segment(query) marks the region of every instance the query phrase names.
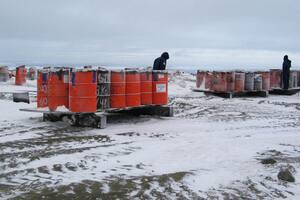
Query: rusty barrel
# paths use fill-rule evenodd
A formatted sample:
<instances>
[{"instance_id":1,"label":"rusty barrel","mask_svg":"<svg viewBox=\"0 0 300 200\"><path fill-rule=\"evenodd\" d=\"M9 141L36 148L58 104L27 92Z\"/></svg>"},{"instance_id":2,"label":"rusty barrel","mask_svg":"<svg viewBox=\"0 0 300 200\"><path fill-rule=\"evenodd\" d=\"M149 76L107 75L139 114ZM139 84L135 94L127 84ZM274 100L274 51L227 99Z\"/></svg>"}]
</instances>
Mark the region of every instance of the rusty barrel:
<instances>
[{"instance_id":1,"label":"rusty barrel","mask_svg":"<svg viewBox=\"0 0 300 200\"><path fill-rule=\"evenodd\" d=\"M225 89L229 92L233 92L235 89L235 72L227 72L226 75L226 79L227 89Z\"/></svg>"},{"instance_id":2,"label":"rusty barrel","mask_svg":"<svg viewBox=\"0 0 300 200\"><path fill-rule=\"evenodd\" d=\"M152 104L152 79L153 81L152 75L152 71L142 71L140 72L141 86L141 104L144 105L148 105Z\"/></svg>"},{"instance_id":3,"label":"rusty barrel","mask_svg":"<svg viewBox=\"0 0 300 200\"><path fill-rule=\"evenodd\" d=\"M245 87L245 73L243 72L235 72L235 92L240 92L244 91Z\"/></svg>"},{"instance_id":4,"label":"rusty barrel","mask_svg":"<svg viewBox=\"0 0 300 200\"><path fill-rule=\"evenodd\" d=\"M18 85L24 85L22 84L26 83L26 77L27 71L25 67L25 65L23 65L16 68L15 84Z\"/></svg>"},{"instance_id":5,"label":"rusty barrel","mask_svg":"<svg viewBox=\"0 0 300 200\"><path fill-rule=\"evenodd\" d=\"M131 69L127 70L126 71L125 79L126 81L126 87L125 91L126 95L126 106L129 107L136 107L141 105L141 84L139 71L135 70L129 70Z\"/></svg>"},{"instance_id":6,"label":"rusty barrel","mask_svg":"<svg viewBox=\"0 0 300 200\"><path fill-rule=\"evenodd\" d=\"M110 107L113 108L122 108L126 107L126 99L125 92L126 88L125 77L125 72L122 70L113 70L112 72L111 70L111 75L110 94Z\"/></svg>"},{"instance_id":7,"label":"rusty barrel","mask_svg":"<svg viewBox=\"0 0 300 200\"><path fill-rule=\"evenodd\" d=\"M269 91L270 89L270 72L266 71L260 71L258 72L257 73L257 74L261 74L262 78L262 90L265 91Z\"/></svg>"},{"instance_id":8,"label":"rusty barrel","mask_svg":"<svg viewBox=\"0 0 300 200\"><path fill-rule=\"evenodd\" d=\"M111 75L109 70L103 68L99 68L97 71L97 110L105 110L110 108L110 85Z\"/></svg>"},{"instance_id":9,"label":"rusty barrel","mask_svg":"<svg viewBox=\"0 0 300 200\"><path fill-rule=\"evenodd\" d=\"M96 112L97 108L97 74L95 70L91 70L85 69L87 70L72 70L70 79L69 90L69 110L72 112Z\"/></svg>"},{"instance_id":10,"label":"rusty barrel","mask_svg":"<svg viewBox=\"0 0 300 200\"><path fill-rule=\"evenodd\" d=\"M0 82L5 82L9 80L9 71L7 66L1 66L0 69Z\"/></svg>"},{"instance_id":11,"label":"rusty barrel","mask_svg":"<svg viewBox=\"0 0 300 200\"><path fill-rule=\"evenodd\" d=\"M255 73L250 72L246 72L248 73L245 73L245 90L248 91L253 91L254 89L254 81Z\"/></svg>"},{"instance_id":12,"label":"rusty barrel","mask_svg":"<svg viewBox=\"0 0 300 200\"><path fill-rule=\"evenodd\" d=\"M48 70L40 70L38 71L37 84L37 107L39 108L43 108L48 106Z\"/></svg>"},{"instance_id":13,"label":"rusty barrel","mask_svg":"<svg viewBox=\"0 0 300 200\"><path fill-rule=\"evenodd\" d=\"M65 106L67 109L69 106L69 69L55 69L51 71L50 71L48 77L49 75L48 82L48 106L50 111L54 111L60 106Z\"/></svg>"},{"instance_id":14,"label":"rusty barrel","mask_svg":"<svg viewBox=\"0 0 300 200\"><path fill-rule=\"evenodd\" d=\"M214 71L213 73L212 86L212 90L218 92L226 92L227 90L227 83L226 72L218 72Z\"/></svg>"},{"instance_id":15,"label":"rusty barrel","mask_svg":"<svg viewBox=\"0 0 300 200\"><path fill-rule=\"evenodd\" d=\"M205 74L205 90L207 90L211 91L212 89L212 85L213 73L212 72L208 72L208 70Z\"/></svg>"},{"instance_id":16,"label":"rusty barrel","mask_svg":"<svg viewBox=\"0 0 300 200\"><path fill-rule=\"evenodd\" d=\"M262 90L263 83L262 74L258 73L255 73L254 78L254 90L257 91L262 91L263 89Z\"/></svg>"},{"instance_id":17,"label":"rusty barrel","mask_svg":"<svg viewBox=\"0 0 300 200\"><path fill-rule=\"evenodd\" d=\"M289 88L296 88L298 85L298 75L297 71L291 71L290 73L289 84Z\"/></svg>"},{"instance_id":18,"label":"rusty barrel","mask_svg":"<svg viewBox=\"0 0 300 200\"><path fill-rule=\"evenodd\" d=\"M152 100L153 104L158 105L164 105L168 104L168 72L166 71L162 71L156 70L154 71L153 72L152 91L153 95L152 96Z\"/></svg>"},{"instance_id":19,"label":"rusty barrel","mask_svg":"<svg viewBox=\"0 0 300 200\"><path fill-rule=\"evenodd\" d=\"M197 72L196 79L196 86L197 88L201 88L205 89L205 83L206 71L202 71L198 70Z\"/></svg>"},{"instance_id":20,"label":"rusty barrel","mask_svg":"<svg viewBox=\"0 0 300 200\"><path fill-rule=\"evenodd\" d=\"M278 69L271 69L270 72L270 89L277 88L281 88L282 82L282 70Z\"/></svg>"}]
</instances>

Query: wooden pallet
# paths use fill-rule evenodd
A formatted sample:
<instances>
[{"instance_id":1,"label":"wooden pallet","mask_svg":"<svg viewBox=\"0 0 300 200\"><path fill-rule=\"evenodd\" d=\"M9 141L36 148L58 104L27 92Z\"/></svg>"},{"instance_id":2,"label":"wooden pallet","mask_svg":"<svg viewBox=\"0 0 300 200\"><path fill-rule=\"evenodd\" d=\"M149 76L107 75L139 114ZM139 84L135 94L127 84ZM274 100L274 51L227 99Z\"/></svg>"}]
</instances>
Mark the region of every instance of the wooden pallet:
<instances>
[{"instance_id":1,"label":"wooden pallet","mask_svg":"<svg viewBox=\"0 0 300 200\"><path fill-rule=\"evenodd\" d=\"M300 89L300 88L293 88L285 89L279 88L275 88L271 90L270 89L270 94L279 95L293 95L299 93Z\"/></svg>"},{"instance_id":2,"label":"wooden pallet","mask_svg":"<svg viewBox=\"0 0 300 200\"><path fill-rule=\"evenodd\" d=\"M221 92L205 90L197 89L193 89L193 91L198 92L202 92L206 95L208 96L211 95L218 96L224 98L244 97L268 97L269 93L268 91L252 91L234 92Z\"/></svg>"},{"instance_id":3,"label":"wooden pallet","mask_svg":"<svg viewBox=\"0 0 300 200\"><path fill-rule=\"evenodd\" d=\"M104 111L100 111L93 113L76 113L68 111L51 111L43 109L31 108L33 109L20 109L20 111L30 112L43 113L43 121L50 121L54 122L59 121L65 121L72 125L77 126L91 127L98 128L102 128L100 129L106 128L107 124L107 118L113 116L125 114L138 116L139 115L151 115L167 117L173 117L173 107L169 106L147 105L143 106L135 107L129 107L121 109L108 109Z\"/></svg>"}]
</instances>

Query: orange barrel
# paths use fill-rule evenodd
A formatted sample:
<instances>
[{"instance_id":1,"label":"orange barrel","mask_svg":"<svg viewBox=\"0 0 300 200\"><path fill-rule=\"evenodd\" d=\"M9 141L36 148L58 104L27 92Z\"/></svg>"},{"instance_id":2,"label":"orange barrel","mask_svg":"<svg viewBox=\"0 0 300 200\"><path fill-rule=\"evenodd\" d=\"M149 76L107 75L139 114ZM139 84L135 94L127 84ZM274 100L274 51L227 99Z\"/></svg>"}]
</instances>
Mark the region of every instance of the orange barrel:
<instances>
[{"instance_id":1,"label":"orange barrel","mask_svg":"<svg viewBox=\"0 0 300 200\"><path fill-rule=\"evenodd\" d=\"M38 71L37 86L37 107L39 108L43 108L48 106L48 71L46 70L40 70Z\"/></svg>"},{"instance_id":2,"label":"orange barrel","mask_svg":"<svg viewBox=\"0 0 300 200\"><path fill-rule=\"evenodd\" d=\"M218 92L226 92L227 90L227 85L226 72L215 72L217 71L213 72L212 86L212 90Z\"/></svg>"},{"instance_id":3,"label":"orange barrel","mask_svg":"<svg viewBox=\"0 0 300 200\"><path fill-rule=\"evenodd\" d=\"M1 66L0 69L0 82L5 82L9 80L9 71L7 66Z\"/></svg>"},{"instance_id":4,"label":"orange barrel","mask_svg":"<svg viewBox=\"0 0 300 200\"><path fill-rule=\"evenodd\" d=\"M168 104L168 75L167 71L162 71L156 70L151 74L153 74L152 89L153 94L152 95L152 103L156 105L164 105Z\"/></svg>"},{"instance_id":5,"label":"orange barrel","mask_svg":"<svg viewBox=\"0 0 300 200\"><path fill-rule=\"evenodd\" d=\"M141 87L141 104L144 105L148 105L152 104L152 71L142 71L141 73L140 71Z\"/></svg>"},{"instance_id":6,"label":"orange barrel","mask_svg":"<svg viewBox=\"0 0 300 200\"><path fill-rule=\"evenodd\" d=\"M262 87L263 83L262 74L258 73L255 73L254 78L254 90L257 91L262 91Z\"/></svg>"},{"instance_id":7,"label":"orange barrel","mask_svg":"<svg viewBox=\"0 0 300 200\"><path fill-rule=\"evenodd\" d=\"M227 72L226 75L227 89L225 89L229 92L231 92L235 90L235 72Z\"/></svg>"},{"instance_id":8,"label":"orange barrel","mask_svg":"<svg viewBox=\"0 0 300 200\"><path fill-rule=\"evenodd\" d=\"M74 70L69 74L71 74L69 88L69 110L72 112L96 112L97 108L97 74L95 70L90 70L86 69L87 70Z\"/></svg>"},{"instance_id":9,"label":"orange barrel","mask_svg":"<svg viewBox=\"0 0 300 200\"><path fill-rule=\"evenodd\" d=\"M213 74L210 72L206 72L205 75L205 89L208 90L212 90L212 84Z\"/></svg>"},{"instance_id":10,"label":"orange barrel","mask_svg":"<svg viewBox=\"0 0 300 200\"><path fill-rule=\"evenodd\" d=\"M282 82L282 70L278 69L271 69L270 72L270 87L271 89L276 88L281 88Z\"/></svg>"},{"instance_id":11,"label":"orange barrel","mask_svg":"<svg viewBox=\"0 0 300 200\"><path fill-rule=\"evenodd\" d=\"M296 88L298 84L298 80L296 79L298 79L298 75L297 71L291 71L290 73L289 84L289 88Z\"/></svg>"},{"instance_id":12,"label":"orange barrel","mask_svg":"<svg viewBox=\"0 0 300 200\"><path fill-rule=\"evenodd\" d=\"M103 68L99 68L97 71L97 110L105 110L109 108L110 108L110 77L111 79L110 71L107 70Z\"/></svg>"},{"instance_id":13,"label":"orange barrel","mask_svg":"<svg viewBox=\"0 0 300 200\"><path fill-rule=\"evenodd\" d=\"M126 106L129 107L136 107L141 105L141 88L140 73L136 70L126 70L126 76L125 74L126 84L126 90L125 88L126 96Z\"/></svg>"},{"instance_id":14,"label":"orange barrel","mask_svg":"<svg viewBox=\"0 0 300 200\"><path fill-rule=\"evenodd\" d=\"M243 72L235 72L235 92L240 92L244 91L245 85L245 73Z\"/></svg>"},{"instance_id":15,"label":"orange barrel","mask_svg":"<svg viewBox=\"0 0 300 200\"><path fill-rule=\"evenodd\" d=\"M23 65L18 67L17 66L16 71L15 84L18 85L23 85L26 81L26 70L25 65Z\"/></svg>"},{"instance_id":16,"label":"orange barrel","mask_svg":"<svg viewBox=\"0 0 300 200\"><path fill-rule=\"evenodd\" d=\"M266 71L261 71L263 72L259 72L257 73L261 74L262 78L262 90L265 91L269 91L270 89L270 72Z\"/></svg>"},{"instance_id":17,"label":"orange barrel","mask_svg":"<svg viewBox=\"0 0 300 200\"><path fill-rule=\"evenodd\" d=\"M49 72L48 87L48 106L50 111L54 111L56 110L58 106L65 106L67 109L69 106L69 69L56 69Z\"/></svg>"},{"instance_id":18,"label":"orange barrel","mask_svg":"<svg viewBox=\"0 0 300 200\"><path fill-rule=\"evenodd\" d=\"M202 71L198 70L197 72L196 81L196 87L199 88L205 88L205 83L206 71Z\"/></svg>"},{"instance_id":19,"label":"orange barrel","mask_svg":"<svg viewBox=\"0 0 300 200\"><path fill-rule=\"evenodd\" d=\"M113 70L115 71L111 71L111 75L110 94L110 107L113 108L122 108L126 107L126 100L125 91L126 87L125 80L125 73L122 69L121 71Z\"/></svg>"}]
</instances>

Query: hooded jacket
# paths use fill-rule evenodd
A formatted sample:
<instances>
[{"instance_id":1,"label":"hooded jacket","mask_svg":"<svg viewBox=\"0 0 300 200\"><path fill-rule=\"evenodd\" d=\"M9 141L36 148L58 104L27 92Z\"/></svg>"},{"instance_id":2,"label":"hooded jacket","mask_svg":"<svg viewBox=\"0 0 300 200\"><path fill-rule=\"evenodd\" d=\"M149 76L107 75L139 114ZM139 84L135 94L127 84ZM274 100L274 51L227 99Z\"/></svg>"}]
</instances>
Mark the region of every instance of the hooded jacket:
<instances>
[{"instance_id":1,"label":"hooded jacket","mask_svg":"<svg viewBox=\"0 0 300 200\"><path fill-rule=\"evenodd\" d=\"M155 59L153 66L153 70L165 70L166 68L167 61L169 58L169 54L166 52L164 52L161 56Z\"/></svg>"}]
</instances>

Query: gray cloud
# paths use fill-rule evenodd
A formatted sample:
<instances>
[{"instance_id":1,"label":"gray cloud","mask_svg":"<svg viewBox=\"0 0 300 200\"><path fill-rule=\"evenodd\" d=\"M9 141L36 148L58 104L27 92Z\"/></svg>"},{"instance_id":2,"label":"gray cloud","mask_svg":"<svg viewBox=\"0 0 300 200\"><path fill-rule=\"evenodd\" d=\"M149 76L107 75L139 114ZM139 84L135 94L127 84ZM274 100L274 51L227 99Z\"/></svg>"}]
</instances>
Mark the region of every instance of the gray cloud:
<instances>
[{"instance_id":1,"label":"gray cloud","mask_svg":"<svg viewBox=\"0 0 300 200\"><path fill-rule=\"evenodd\" d=\"M299 36L300 2L296 0L254 0L250 1L232 0L188 0L184 1L164 0L143 0L112 0L108 1L100 0L47 0L43 1L37 0L0 0L0 63L95 63L111 65L131 65L136 66L151 65L155 57L165 50L169 51L171 55L170 65L178 67L185 66L216 66L233 67L244 66L255 67L280 65L283 54L290 54L295 66L300 62L300 40Z\"/></svg>"}]
</instances>

